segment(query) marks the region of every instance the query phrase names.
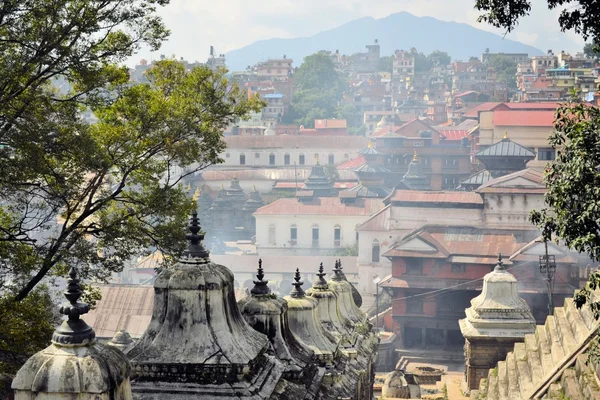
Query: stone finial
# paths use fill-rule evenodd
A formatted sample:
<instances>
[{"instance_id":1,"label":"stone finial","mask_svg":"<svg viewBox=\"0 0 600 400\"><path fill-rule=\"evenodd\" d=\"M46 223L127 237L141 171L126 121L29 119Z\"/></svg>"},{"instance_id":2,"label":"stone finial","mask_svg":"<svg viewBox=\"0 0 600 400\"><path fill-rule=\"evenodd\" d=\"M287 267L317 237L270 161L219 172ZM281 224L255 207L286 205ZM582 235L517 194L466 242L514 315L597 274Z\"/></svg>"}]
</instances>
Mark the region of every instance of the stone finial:
<instances>
[{"instance_id":1,"label":"stone finial","mask_svg":"<svg viewBox=\"0 0 600 400\"><path fill-rule=\"evenodd\" d=\"M372 148L373 147L372 142L369 138L368 144L368 148Z\"/></svg>"},{"instance_id":2,"label":"stone finial","mask_svg":"<svg viewBox=\"0 0 600 400\"><path fill-rule=\"evenodd\" d=\"M509 139L508 133L506 129L503 137L503 139Z\"/></svg>"},{"instance_id":3,"label":"stone finial","mask_svg":"<svg viewBox=\"0 0 600 400\"><path fill-rule=\"evenodd\" d=\"M335 261L333 272L335 272L334 273L332 280L336 281L345 280L345 276L342 270L341 259L339 259Z\"/></svg>"},{"instance_id":4,"label":"stone finial","mask_svg":"<svg viewBox=\"0 0 600 400\"><path fill-rule=\"evenodd\" d=\"M77 271L73 266L69 271L69 278L67 281L67 288L64 294L69 303L63 303L60 307L60 313L69 317L53 333L52 339L53 343L71 345L85 344L95 339L95 332L85 321L81 320L80 316L89 312L89 305L78 301L83 293L81 289L80 282L77 276Z\"/></svg>"},{"instance_id":5,"label":"stone finial","mask_svg":"<svg viewBox=\"0 0 600 400\"><path fill-rule=\"evenodd\" d=\"M412 160L414 162L418 162L418 154L416 150L414 150L414 152Z\"/></svg>"},{"instance_id":6,"label":"stone finial","mask_svg":"<svg viewBox=\"0 0 600 400\"><path fill-rule=\"evenodd\" d=\"M326 280L324 278L326 274L324 271L323 263L321 261L319 268L318 273L316 274L318 278L313 284L313 288L326 289L328 288L328 284Z\"/></svg>"},{"instance_id":7,"label":"stone finial","mask_svg":"<svg viewBox=\"0 0 600 400\"><path fill-rule=\"evenodd\" d=\"M290 296L294 298L300 298L305 296L305 293L301 286L303 285L303 282L302 282L300 273L299 268L297 268L294 277L294 282L292 282L292 286L293 286L291 293L290 291Z\"/></svg>"},{"instance_id":8,"label":"stone finial","mask_svg":"<svg viewBox=\"0 0 600 400\"><path fill-rule=\"evenodd\" d=\"M504 271L506 270L504 264L502 260L502 255L500 252L498 255L498 262L494 269L494 271Z\"/></svg>"},{"instance_id":9,"label":"stone finial","mask_svg":"<svg viewBox=\"0 0 600 400\"><path fill-rule=\"evenodd\" d=\"M251 292L252 295L264 295L272 293L268 285L268 281L264 280L264 271L262 267L262 259L259 259L258 264L259 264L258 269L257 276L258 280L253 281L255 285L252 289Z\"/></svg>"},{"instance_id":10,"label":"stone finial","mask_svg":"<svg viewBox=\"0 0 600 400\"><path fill-rule=\"evenodd\" d=\"M194 210L191 217L190 224L188 228L191 233L187 234L186 238L189 242L188 246L184 252L183 251L183 256L197 258L209 258L209 253L203 246L201 242L204 238L204 234L200 233L201 229L199 222L198 215L196 210Z\"/></svg>"}]
</instances>

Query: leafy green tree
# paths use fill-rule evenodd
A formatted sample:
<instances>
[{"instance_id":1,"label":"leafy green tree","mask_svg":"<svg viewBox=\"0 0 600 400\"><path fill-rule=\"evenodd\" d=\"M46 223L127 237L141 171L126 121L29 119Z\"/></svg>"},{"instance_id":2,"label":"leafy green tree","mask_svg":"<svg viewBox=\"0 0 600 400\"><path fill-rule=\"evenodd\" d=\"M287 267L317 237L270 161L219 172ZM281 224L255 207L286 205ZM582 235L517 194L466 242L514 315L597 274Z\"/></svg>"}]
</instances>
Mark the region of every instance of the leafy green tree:
<instances>
[{"instance_id":1,"label":"leafy green tree","mask_svg":"<svg viewBox=\"0 0 600 400\"><path fill-rule=\"evenodd\" d=\"M41 285L35 289L31 293L27 298L20 302L11 301L10 296L3 296L0 300L0 374L14 374L30 356L41 348L49 345L54 328L60 320L54 303L47 286ZM9 387L0 388L0 394L5 394Z\"/></svg>"},{"instance_id":2,"label":"leafy green tree","mask_svg":"<svg viewBox=\"0 0 600 400\"><path fill-rule=\"evenodd\" d=\"M415 48L410 48L410 54L414 57L415 61L414 63L415 67L415 72L425 72L431 70L433 64L431 60L422 52L418 52Z\"/></svg>"},{"instance_id":3,"label":"leafy green tree","mask_svg":"<svg viewBox=\"0 0 600 400\"><path fill-rule=\"evenodd\" d=\"M586 56L597 60L600 59L600 46L595 42L591 43L585 43L583 51Z\"/></svg>"},{"instance_id":4,"label":"leafy green tree","mask_svg":"<svg viewBox=\"0 0 600 400\"><path fill-rule=\"evenodd\" d=\"M355 245L349 245L332 251L330 255L333 256L339 257L352 256L358 256L358 244L353 244Z\"/></svg>"},{"instance_id":5,"label":"leafy green tree","mask_svg":"<svg viewBox=\"0 0 600 400\"><path fill-rule=\"evenodd\" d=\"M295 90L292 99L292 105L289 115L284 119L287 121L293 121L307 127L314 127L314 119L335 117L337 105L343 94L347 89L347 83L344 77L336 71L332 62L328 56L322 53L317 53L306 57L301 65L295 73Z\"/></svg>"},{"instance_id":6,"label":"leafy green tree","mask_svg":"<svg viewBox=\"0 0 600 400\"><path fill-rule=\"evenodd\" d=\"M600 192L600 112L598 108L577 103L564 105L557 110L555 121L555 131L550 138L550 143L558 150L556 160L549 165L545 173L545 179L548 190L545 196L546 208L532 213L531 221L540 227L546 240L554 239L562 241L571 248L588 254L592 260L600 261L600 204L598 200ZM559 22L562 31L572 30L586 39L591 38L593 43L600 43L600 3L584 1L547 0L548 7L552 9L570 4L560 12ZM486 0L475 0L475 7L484 13L478 19L509 31L516 27L520 18L529 14L532 2L525 0L510 0L506 1ZM600 288L600 274L592 273L587 285L575 294L575 302L580 307L584 304L589 303L596 319L600 319L600 302L593 301L591 295L593 290ZM594 357L599 358L600 350L596 348Z\"/></svg>"},{"instance_id":7,"label":"leafy green tree","mask_svg":"<svg viewBox=\"0 0 600 400\"><path fill-rule=\"evenodd\" d=\"M378 71L383 72L387 72L392 73L393 71L393 61L394 57L392 56L384 56L380 58L378 66Z\"/></svg>"},{"instance_id":8,"label":"leafy green tree","mask_svg":"<svg viewBox=\"0 0 600 400\"><path fill-rule=\"evenodd\" d=\"M352 104L344 103L339 105L336 109L336 117L340 119L345 119L348 127L358 127L362 125L363 121L363 115L359 111L357 107Z\"/></svg>"},{"instance_id":9,"label":"leafy green tree","mask_svg":"<svg viewBox=\"0 0 600 400\"><path fill-rule=\"evenodd\" d=\"M509 89L516 89L517 87L516 77L517 69L517 63L509 57L505 55L497 54L490 57L489 62L489 66L493 67L496 73L496 80L502 83L506 84Z\"/></svg>"},{"instance_id":10,"label":"leafy green tree","mask_svg":"<svg viewBox=\"0 0 600 400\"><path fill-rule=\"evenodd\" d=\"M450 64L451 62L451 57L445 52L441 52L443 51L436 50L427 56L428 60L431 62L432 66L440 65L442 66L446 66Z\"/></svg>"},{"instance_id":11,"label":"leafy green tree","mask_svg":"<svg viewBox=\"0 0 600 400\"><path fill-rule=\"evenodd\" d=\"M600 3L595 1L579 0L546 0L548 8L552 10L558 8L562 8L558 20L560 27L563 32L570 30L580 35L585 39L591 38L598 42L600 38ZM484 12L478 19L479 22L486 22L496 27L505 29L509 32L515 29L520 19L530 14L532 2L528 0L475 0L475 8Z\"/></svg>"}]
</instances>

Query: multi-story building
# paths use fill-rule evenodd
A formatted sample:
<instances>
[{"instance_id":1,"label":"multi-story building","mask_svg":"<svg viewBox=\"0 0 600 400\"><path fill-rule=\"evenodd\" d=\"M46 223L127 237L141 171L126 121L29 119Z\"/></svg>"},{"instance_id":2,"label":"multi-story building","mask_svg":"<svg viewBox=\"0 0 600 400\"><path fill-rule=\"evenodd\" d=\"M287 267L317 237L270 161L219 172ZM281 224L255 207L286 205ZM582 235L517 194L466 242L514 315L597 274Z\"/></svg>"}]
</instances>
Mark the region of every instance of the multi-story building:
<instances>
[{"instance_id":1,"label":"multi-story building","mask_svg":"<svg viewBox=\"0 0 600 400\"><path fill-rule=\"evenodd\" d=\"M313 136L297 135L275 135L273 136L231 136L223 138L228 147L219 156L225 161L216 167L222 168L275 167L314 165L318 159L323 164L338 164L349 160L354 157L359 150L367 147L368 139L361 136L347 136L342 141L339 137L326 135Z\"/></svg>"},{"instance_id":2,"label":"multi-story building","mask_svg":"<svg viewBox=\"0 0 600 400\"><path fill-rule=\"evenodd\" d=\"M406 173L414 153L417 151L423 171L430 182L431 190L454 189L459 186L460 182L471 174L470 163L470 150L468 146L463 146L461 142L446 143L442 139L441 134L426 123L419 119L414 119L400 126L389 126L376 131L372 137L375 141L377 150L381 153L376 160L377 164L382 166L391 171L386 180L386 186L394 187Z\"/></svg>"},{"instance_id":3,"label":"multi-story building","mask_svg":"<svg viewBox=\"0 0 600 400\"><path fill-rule=\"evenodd\" d=\"M263 122L278 122L284 114L285 110L284 100L284 95L277 93L270 94L266 94L262 96L264 101L268 104L263 108L262 113L262 118Z\"/></svg>"},{"instance_id":4,"label":"multi-story building","mask_svg":"<svg viewBox=\"0 0 600 400\"><path fill-rule=\"evenodd\" d=\"M308 198L285 198L279 199L257 210L254 214L256 221L256 234L257 252L261 255L329 255L332 251L346 247L351 247L357 245L357 236L355 229L383 206L381 199L355 199L351 201L347 201L338 197L314 197ZM303 195L303 191L298 194Z\"/></svg>"},{"instance_id":5,"label":"multi-story building","mask_svg":"<svg viewBox=\"0 0 600 400\"><path fill-rule=\"evenodd\" d=\"M287 58L284 54L284 57L280 59L270 59L264 62L258 63L253 69L257 76L261 77L262 79L275 80L279 80L284 79L288 77L292 74L293 70L292 64L293 60Z\"/></svg>"},{"instance_id":6,"label":"multi-story building","mask_svg":"<svg viewBox=\"0 0 600 400\"><path fill-rule=\"evenodd\" d=\"M543 56L535 56L531 58L531 65L534 73L538 75L544 75L547 69L557 68L558 64L558 59L556 55L551 51L553 50L548 50L547 54Z\"/></svg>"},{"instance_id":7,"label":"multi-story building","mask_svg":"<svg viewBox=\"0 0 600 400\"><path fill-rule=\"evenodd\" d=\"M354 74L367 73L372 73L377 72L379 64L380 56L380 46L377 39L375 39L374 43L370 45L366 45L367 52L363 53L356 53L352 55L351 60L351 69Z\"/></svg>"}]
</instances>

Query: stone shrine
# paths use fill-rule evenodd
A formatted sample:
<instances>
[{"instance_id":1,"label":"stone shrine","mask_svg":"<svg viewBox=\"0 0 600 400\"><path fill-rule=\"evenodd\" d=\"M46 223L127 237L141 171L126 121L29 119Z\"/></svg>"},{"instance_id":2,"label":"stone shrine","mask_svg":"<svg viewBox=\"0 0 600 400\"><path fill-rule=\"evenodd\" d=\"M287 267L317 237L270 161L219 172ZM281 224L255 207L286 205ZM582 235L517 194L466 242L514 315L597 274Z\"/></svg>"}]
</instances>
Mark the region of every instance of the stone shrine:
<instances>
[{"instance_id":1,"label":"stone shrine","mask_svg":"<svg viewBox=\"0 0 600 400\"><path fill-rule=\"evenodd\" d=\"M465 376L468 390L478 389L480 379L486 377L490 368L494 367L497 362L505 358L516 342L523 342L526 334L535 332L535 320L525 300L519 297L517 279L504 268L501 254L493 271L484 276L482 293L471 301L471 307L465 310L466 318L459 321L461 331L465 339L465 361L466 367Z\"/></svg>"}]
</instances>

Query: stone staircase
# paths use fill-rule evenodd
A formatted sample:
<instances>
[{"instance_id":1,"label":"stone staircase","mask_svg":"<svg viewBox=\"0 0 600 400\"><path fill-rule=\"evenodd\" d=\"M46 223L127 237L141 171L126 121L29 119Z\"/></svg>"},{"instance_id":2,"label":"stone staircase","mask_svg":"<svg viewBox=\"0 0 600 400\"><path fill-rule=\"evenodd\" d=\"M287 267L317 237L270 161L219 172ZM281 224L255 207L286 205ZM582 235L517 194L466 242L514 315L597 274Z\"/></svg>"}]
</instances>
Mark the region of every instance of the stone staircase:
<instances>
[{"instance_id":1,"label":"stone staircase","mask_svg":"<svg viewBox=\"0 0 600 400\"><path fill-rule=\"evenodd\" d=\"M594 319L592 312L587 305L578 310L572 299L567 298L563 307L555 307L553 316L548 316L544 325L537 325L535 333L526 335L524 342L515 344L513 351L509 353L504 361L500 361L495 368L489 371L487 379L482 379L478 390L473 390L470 396L471 400L506 400L551 399L563 400L572 399L600 399L600 383L595 372L586 363L586 351L595 337L598 324Z\"/></svg>"}]
</instances>

